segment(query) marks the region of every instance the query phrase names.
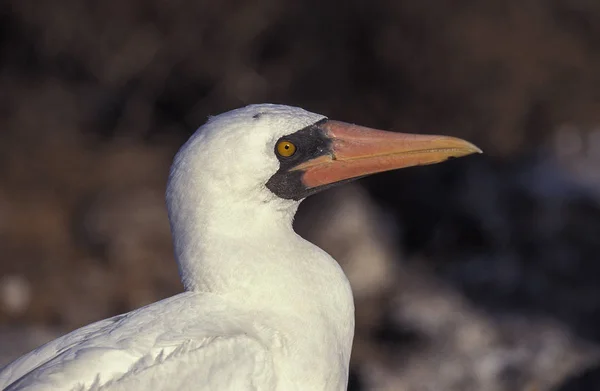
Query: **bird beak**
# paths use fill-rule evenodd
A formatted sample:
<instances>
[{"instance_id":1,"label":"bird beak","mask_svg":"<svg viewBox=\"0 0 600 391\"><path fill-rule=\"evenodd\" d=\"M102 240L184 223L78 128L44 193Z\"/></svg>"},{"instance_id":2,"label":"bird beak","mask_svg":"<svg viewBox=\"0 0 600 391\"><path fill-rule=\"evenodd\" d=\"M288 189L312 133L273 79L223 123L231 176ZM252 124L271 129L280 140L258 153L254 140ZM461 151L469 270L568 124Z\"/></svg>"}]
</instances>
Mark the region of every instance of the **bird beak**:
<instances>
[{"instance_id":1,"label":"bird beak","mask_svg":"<svg viewBox=\"0 0 600 391\"><path fill-rule=\"evenodd\" d=\"M319 126L331 142L331 147L329 153L304 162L294 167L292 171L300 170L302 174L302 183L308 188L314 188L349 179L401 168L438 163L449 159L482 152L478 147L462 139L445 136L423 135L388 132L336 121L327 120Z\"/></svg>"}]
</instances>

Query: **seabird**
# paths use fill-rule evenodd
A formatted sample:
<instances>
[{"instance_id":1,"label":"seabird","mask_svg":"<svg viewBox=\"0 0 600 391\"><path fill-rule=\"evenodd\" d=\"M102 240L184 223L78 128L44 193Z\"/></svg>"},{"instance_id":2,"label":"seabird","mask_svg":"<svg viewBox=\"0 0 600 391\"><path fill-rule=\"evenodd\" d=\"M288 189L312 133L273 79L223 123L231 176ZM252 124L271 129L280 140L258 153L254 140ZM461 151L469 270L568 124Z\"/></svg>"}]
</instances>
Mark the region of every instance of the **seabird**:
<instances>
[{"instance_id":1,"label":"seabird","mask_svg":"<svg viewBox=\"0 0 600 391\"><path fill-rule=\"evenodd\" d=\"M301 201L308 196L331 186L374 173L411 166L435 163L481 151L471 143L452 137L387 132L335 121L299 108L279 105L252 105L212 117L184 144L174 159L168 182L166 196L176 259L185 292L136 310L85 326L30 352L5 367L0 373L0 388L6 390L227 390L244 391L343 390L347 388L349 365L354 329L354 304L348 280L335 260L324 251L297 235L292 228L292 220Z\"/></svg>"}]
</instances>

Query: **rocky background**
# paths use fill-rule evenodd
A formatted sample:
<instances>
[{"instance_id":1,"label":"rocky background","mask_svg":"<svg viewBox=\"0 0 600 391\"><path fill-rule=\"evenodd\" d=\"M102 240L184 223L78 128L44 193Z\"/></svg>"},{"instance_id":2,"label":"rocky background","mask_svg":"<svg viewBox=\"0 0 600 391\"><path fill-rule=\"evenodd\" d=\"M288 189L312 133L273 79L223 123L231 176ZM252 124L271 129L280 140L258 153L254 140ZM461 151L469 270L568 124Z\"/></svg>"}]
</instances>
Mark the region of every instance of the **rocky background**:
<instances>
[{"instance_id":1,"label":"rocky background","mask_svg":"<svg viewBox=\"0 0 600 391\"><path fill-rule=\"evenodd\" d=\"M478 144L486 153L438 165L383 174L314 197L303 204L296 223L298 231L333 254L348 272L356 294L358 322L350 390L463 391L559 391L600 390L600 13L598 0L379 0L363 1L197 0L5 0L0 3L0 365L55 336L96 320L123 312L182 291L173 260L163 195L169 164L179 145L210 115L250 103L269 102L298 105L334 118L390 130L458 135Z\"/></svg>"}]
</instances>

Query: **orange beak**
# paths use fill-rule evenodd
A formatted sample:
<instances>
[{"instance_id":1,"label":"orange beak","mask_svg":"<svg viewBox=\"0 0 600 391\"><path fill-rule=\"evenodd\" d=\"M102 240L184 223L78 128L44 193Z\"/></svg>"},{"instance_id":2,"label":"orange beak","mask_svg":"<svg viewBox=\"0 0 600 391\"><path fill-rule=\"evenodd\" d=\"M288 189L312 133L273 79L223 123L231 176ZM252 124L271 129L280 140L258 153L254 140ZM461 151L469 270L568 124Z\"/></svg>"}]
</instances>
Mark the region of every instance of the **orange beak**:
<instances>
[{"instance_id":1,"label":"orange beak","mask_svg":"<svg viewBox=\"0 0 600 391\"><path fill-rule=\"evenodd\" d=\"M443 136L407 134L382 131L336 121L326 120L320 127L331 141L330 153L303 162L289 170L302 172L301 179L304 186L309 189L375 173L401 168L438 163L449 159L482 152L478 147L464 140L452 137Z\"/></svg>"}]
</instances>

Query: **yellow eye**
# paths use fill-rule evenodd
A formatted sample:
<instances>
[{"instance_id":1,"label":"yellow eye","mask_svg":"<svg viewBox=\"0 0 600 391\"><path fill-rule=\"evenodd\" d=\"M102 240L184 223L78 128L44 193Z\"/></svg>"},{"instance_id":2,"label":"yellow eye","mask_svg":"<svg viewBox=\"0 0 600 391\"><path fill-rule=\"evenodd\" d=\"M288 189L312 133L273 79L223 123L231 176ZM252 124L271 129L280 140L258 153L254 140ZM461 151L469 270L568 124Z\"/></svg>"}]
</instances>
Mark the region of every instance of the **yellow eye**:
<instances>
[{"instance_id":1,"label":"yellow eye","mask_svg":"<svg viewBox=\"0 0 600 391\"><path fill-rule=\"evenodd\" d=\"M288 141L280 141L277 145L277 153L282 156L284 157L288 157L292 156L295 152L296 150L296 146L292 143Z\"/></svg>"}]
</instances>

